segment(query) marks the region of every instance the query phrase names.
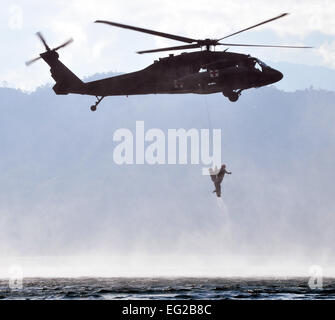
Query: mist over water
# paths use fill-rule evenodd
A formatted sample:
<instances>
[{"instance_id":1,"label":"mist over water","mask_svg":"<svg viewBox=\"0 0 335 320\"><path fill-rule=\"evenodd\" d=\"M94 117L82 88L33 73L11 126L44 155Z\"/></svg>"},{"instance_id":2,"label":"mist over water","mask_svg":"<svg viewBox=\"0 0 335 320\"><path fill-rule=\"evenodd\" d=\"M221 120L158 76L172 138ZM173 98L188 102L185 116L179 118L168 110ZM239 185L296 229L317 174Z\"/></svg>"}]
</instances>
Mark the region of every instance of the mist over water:
<instances>
[{"instance_id":1,"label":"mist over water","mask_svg":"<svg viewBox=\"0 0 335 320\"><path fill-rule=\"evenodd\" d=\"M0 277L7 277L9 266L20 265L25 276L164 276L168 275L199 276L308 275L310 265L321 265L325 275L334 276L335 228L333 189L335 170L334 93L313 90L284 93L272 87L244 92L239 102L231 104L220 95L205 97L193 95L183 96L152 96L107 98L96 113L89 112L90 97L69 96L65 97L55 96L49 88L42 88L29 95L11 89L1 89L0 147L2 151L0 162L2 177L0 183ZM222 157L232 175L224 177L222 188L223 199L216 199L211 178L201 175L202 166L182 165L147 165L119 166L113 163L113 132L119 128L135 129L135 120L144 120L146 129L159 128L164 131L170 128L222 128ZM211 123L207 122L206 105L209 109Z\"/></svg>"}]
</instances>

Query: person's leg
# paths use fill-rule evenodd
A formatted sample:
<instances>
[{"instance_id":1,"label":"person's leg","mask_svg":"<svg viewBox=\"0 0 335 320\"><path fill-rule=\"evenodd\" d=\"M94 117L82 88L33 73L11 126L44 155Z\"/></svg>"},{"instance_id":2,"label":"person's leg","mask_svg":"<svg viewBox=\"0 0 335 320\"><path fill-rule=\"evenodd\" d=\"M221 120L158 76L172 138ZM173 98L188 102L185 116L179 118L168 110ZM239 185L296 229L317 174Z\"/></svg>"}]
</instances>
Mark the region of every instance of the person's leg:
<instances>
[{"instance_id":1,"label":"person's leg","mask_svg":"<svg viewBox=\"0 0 335 320\"><path fill-rule=\"evenodd\" d=\"M219 184L216 180L215 185L215 189L216 187L215 192L216 192L218 197L220 197L221 193L221 189L220 182Z\"/></svg>"},{"instance_id":2,"label":"person's leg","mask_svg":"<svg viewBox=\"0 0 335 320\"><path fill-rule=\"evenodd\" d=\"M215 184L215 182L217 178L216 174L214 172L210 167L209 170L209 171L211 179Z\"/></svg>"},{"instance_id":3,"label":"person's leg","mask_svg":"<svg viewBox=\"0 0 335 320\"><path fill-rule=\"evenodd\" d=\"M217 197L221 197L221 186L219 183L219 186L217 188Z\"/></svg>"}]
</instances>

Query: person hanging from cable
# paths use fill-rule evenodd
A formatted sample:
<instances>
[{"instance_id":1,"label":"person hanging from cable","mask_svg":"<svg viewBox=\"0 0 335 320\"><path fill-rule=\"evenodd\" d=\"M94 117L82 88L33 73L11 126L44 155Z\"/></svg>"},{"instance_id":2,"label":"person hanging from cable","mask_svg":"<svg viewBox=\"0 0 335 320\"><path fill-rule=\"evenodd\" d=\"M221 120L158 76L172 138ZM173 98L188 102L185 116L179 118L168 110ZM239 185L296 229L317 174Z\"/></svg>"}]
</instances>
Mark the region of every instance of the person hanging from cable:
<instances>
[{"instance_id":1,"label":"person hanging from cable","mask_svg":"<svg viewBox=\"0 0 335 320\"><path fill-rule=\"evenodd\" d=\"M212 192L217 194L217 197L221 197L221 184L225 174L231 174L233 173L226 170L226 165L224 164L223 163L220 170L218 170L216 166L215 168L215 172L212 168L209 168L209 171L211 179L213 182L215 186L215 190Z\"/></svg>"}]
</instances>

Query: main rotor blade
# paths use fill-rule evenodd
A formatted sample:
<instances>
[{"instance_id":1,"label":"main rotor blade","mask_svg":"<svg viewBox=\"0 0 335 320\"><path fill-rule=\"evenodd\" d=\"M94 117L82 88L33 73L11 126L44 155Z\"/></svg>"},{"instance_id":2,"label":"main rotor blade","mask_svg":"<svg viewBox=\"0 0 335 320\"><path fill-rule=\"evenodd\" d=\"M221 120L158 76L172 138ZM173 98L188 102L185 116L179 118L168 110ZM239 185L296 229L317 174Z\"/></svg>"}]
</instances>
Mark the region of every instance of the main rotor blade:
<instances>
[{"instance_id":1,"label":"main rotor blade","mask_svg":"<svg viewBox=\"0 0 335 320\"><path fill-rule=\"evenodd\" d=\"M37 57L37 58L30 60L26 62L25 61L26 66L28 66L35 62L36 61L40 59L41 59L41 57Z\"/></svg>"},{"instance_id":2,"label":"main rotor blade","mask_svg":"<svg viewBox=\"0 0 335 320\"><path fill-rule=\"evenodd\" d=\"M262 22L257 24L244 29L231 34L217 40L219 41L238 34L251 29L256 27L270 22L276 20L285 16L289 14L288 13L284 13L280 15L275 17Z\"/></svg>"},{"instance_id":3,"label":"main rotor blade","mask_svg":"<svg viewBox=\"0 0 335 320\"><path fill-rule=\"evenodd\" d=\"M277 45L269 45L245 44L238 44L222 43L218 43L218 45L231 46L237 46L254 47L266 47L283 48L305 48L312 48L314 47L306 46L289 46L283 45L285 46Z\"/></svg>"},{"instance_id":4,"label":"main rotor blade","mask_svg":"<svg viewBox=\"0 0 335 320\"><path fill-rule=\"evenodd\" d=\"M189 43L196 42L197 40L185 37L183 37L176 35L165 33L147 29L131 26L117 23L103 20L96 20L95 23L102 23L118 27L132 30L150 34L167 38L183 42Z\"/></svg>"},{"instance_id":5,"label":"main rotor blade","mask_svg":"<svg viewBox=\"0 0 335 320\"><path fill-rule=\"evenodd\" d=\"M189 49L202 47L198 44L192 44L190 45L178 46L162 48L150 50L140 51L136 52L139 54L148 53L158 52L167 51L178 50Z\"/></svg>"},{"instance_id":6,"label":"main rotor blade","mask_svg":"<svg viewBox=\"0 0 335 320\"><path fill-rule=\"evenodd\" d=\"M39 38L45 47L48 52L50 49L41 33L42 32L37 32L36 34Z\"/></svg>"},{"instance_id":7,"label":"main rotor blade","mask_svg":"<svg viewBox=\"0 0 335 320\"><path fill-rule=\"evenodd\" d=\"M53 49L54 51L58 51L57 50L66 46L73 42L74 41L72 38L70 39L61 45Z\"/></svg>"}]
</instances>

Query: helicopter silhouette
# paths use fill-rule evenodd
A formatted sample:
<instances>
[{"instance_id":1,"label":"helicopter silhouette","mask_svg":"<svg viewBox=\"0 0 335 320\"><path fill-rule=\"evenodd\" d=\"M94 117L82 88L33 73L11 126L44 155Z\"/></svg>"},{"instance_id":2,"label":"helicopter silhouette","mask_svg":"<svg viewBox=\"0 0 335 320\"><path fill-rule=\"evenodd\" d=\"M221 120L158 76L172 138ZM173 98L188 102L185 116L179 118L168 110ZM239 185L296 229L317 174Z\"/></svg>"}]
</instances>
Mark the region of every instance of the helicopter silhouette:
<instances>
[{"instance_id":1,"label":"helicopter silhouette","mask_svg":"<svg viewBox=\"0 0 335 320\"><path fill-rule=\"evenodd\" d=\"M190 49L202 49L195 52L184 52L178 55L171 54L167 57L161 58L142 70L94 81L84 82L80 79L61 62L57 51L71 43L73 38L51 50L40 32L36 33L46 50L36 58L26 62L27 66L40 59L44 60L50 67L51 76L57 82L53 87L54 92L59 95L73 94L90 95L95 96L97 100L91 107L91 111L96 111L97 107L106 96L122 96L152 94L184 94L188 93L203 94L208 94L220 92L232 102L237 101L243 90L265 86L279 81L283 78L283 74L267 65L259 59L246 54L227 52L228 48L222 51L211 51L217 46L224 46L284 48L312 48L305 46L289 46L249 44L237 44L221 42L222 40L286 16L288 12L280 15L218 39L205 39L199 40L180 36L103 20L98 20L94 22L145 33L187 43L183 45L142 51L138 51L139 54Z\"/></svg>"}]
</instances>

